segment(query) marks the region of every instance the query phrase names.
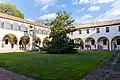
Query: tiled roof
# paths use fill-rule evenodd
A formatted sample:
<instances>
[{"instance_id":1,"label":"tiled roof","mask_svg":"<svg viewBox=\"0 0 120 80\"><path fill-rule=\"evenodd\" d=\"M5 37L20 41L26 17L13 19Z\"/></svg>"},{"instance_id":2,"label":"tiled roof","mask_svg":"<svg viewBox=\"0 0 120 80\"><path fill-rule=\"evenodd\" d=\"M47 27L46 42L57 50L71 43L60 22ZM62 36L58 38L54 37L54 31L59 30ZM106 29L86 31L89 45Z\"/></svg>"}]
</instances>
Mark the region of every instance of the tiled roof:
<instances>
[{"instance_id":1,"label":"tiled roof","mask_svg":"<svg viewBox=\"0 0 120 80\"><path fill-rule=\"evenodd\" d=\"M48 28L48 26L35 22L30 21L22 19L23 18L20 18L9 15L2 13L0 13L0 18L8 19L11 20L20 22L32 25L38 26L46 28Z\"/></svg>"},{"instance_id":2,"label":"tiled roof","mask_svg":"<svg viewBox=\"0 0 120 80\"><path fill-rule=\"evenodd\" d=\"M80 29L89 28L102 27L115 25L119 25L120 24L120 20L112 20L108 21L95 22L84 24L74 25L75 29Z\"/></svg>"}]
</instances>

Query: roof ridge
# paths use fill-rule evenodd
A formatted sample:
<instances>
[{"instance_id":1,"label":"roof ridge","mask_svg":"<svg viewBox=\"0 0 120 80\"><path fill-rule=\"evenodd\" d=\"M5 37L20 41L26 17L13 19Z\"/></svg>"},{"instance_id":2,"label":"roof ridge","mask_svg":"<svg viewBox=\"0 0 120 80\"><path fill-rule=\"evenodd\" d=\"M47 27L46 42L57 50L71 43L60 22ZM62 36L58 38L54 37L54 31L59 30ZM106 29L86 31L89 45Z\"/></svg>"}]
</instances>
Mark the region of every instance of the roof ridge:
<instances>
[{"instance_id":1,"label":"roof ridge","mask_svg":"<svg viewBox=\"0 0 120 80\"><path fill-rule=\"evenodd\" d=\"M49 27L45 25L40 23L27 20L17 17L3 13L0 13L0 18L2 18L12 20L20 22L29 24L42 27L46 28L50 28Z\"/></svg>"},{"instance_id":2,"label":"roof ridge","mask_svg":"<svg viewBox=\"0 0 120 80\"><path fill-rule=\"evenodd\" d=\"M115 25L119 25L120 23L120 19L116 19L118 20L111 20L105 21L93 22L88 23L84 24L80 24L74 25L76 29L77 28L88 28L101 27Z\"/></svg>"}]
</instances>

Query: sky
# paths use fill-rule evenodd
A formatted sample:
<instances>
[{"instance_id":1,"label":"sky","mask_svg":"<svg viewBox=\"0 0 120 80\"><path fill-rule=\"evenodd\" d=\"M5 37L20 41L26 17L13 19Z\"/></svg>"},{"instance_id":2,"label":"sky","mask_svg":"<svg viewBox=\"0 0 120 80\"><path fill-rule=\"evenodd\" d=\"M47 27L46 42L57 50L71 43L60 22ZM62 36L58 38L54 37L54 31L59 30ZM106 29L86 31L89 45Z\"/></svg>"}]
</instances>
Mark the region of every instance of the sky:
<instances>
[{"instance_id":1,"label":"sky","mask_svg":"<svg viewBox=\"0 0 120 80\"><path fill-rule=\"evenodd\" d=\"M25 19L30 20L38 20L51 19L55 18L56 14L56 12L63 10L68 12L71 13L72 18L75 19L74 25L75 24L83 24L91 22L105 21L109 20L113 20L120 19L120 0L0 0L0 2L8 2L13 4L16 5L17 8L24 13Z\"/></svg>"}]
</instances>

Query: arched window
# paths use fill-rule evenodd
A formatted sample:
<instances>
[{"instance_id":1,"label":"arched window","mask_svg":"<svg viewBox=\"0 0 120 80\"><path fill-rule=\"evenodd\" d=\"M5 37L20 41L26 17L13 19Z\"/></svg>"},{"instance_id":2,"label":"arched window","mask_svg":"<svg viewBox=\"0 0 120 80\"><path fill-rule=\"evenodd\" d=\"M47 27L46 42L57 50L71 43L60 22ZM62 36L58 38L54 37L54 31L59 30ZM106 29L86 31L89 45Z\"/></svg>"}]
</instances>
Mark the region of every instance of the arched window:
<instances>
[{"instance_id":1,"label":"arched window","mask_svg":"<svg viewBox=\"0 0 120 80\"><path fill-rule=\"evenodd\" d=\"M42 34L46 35L46 30L44 28L42 31Z\"/></svg>"},{"instance_id":2,"label":"arched window","mask_svg":"<svg viewBox=\"0 0 120 80\"><path fill-rule=\"evenodd\" d=\"M20 27L21 27L20 31L24 31L22 32L26 31L26 27L23 23Z\"/></svg>"},{"instance_id":3,"label":"arched window","mask_svg":"<svg viewBox=\"0 0 120 80\"><path fill-rule=\"evenodd\" d=\"M48 36L50 33L49 29L47 32Z\"/></svg>"},{"instance_id":4,"label":"arched window","mask_svg":"<svg viewBox=\"0 0 120 80\"><path fill-rule=\"evenodd\" d=\"M38 29L38 33L41 34L42 34L42 30L40 29Z\"/></svg>"},{"instance_id":5,"label":"arched window","mask_svg":"<svg viewBox=\"0 0 120 80\"><path fill-rule=\"evenodd\" d=\"M18 23L13 23L13 30L19 31L19 27Z\"/></svg>"},{"instance_id":6,"label":"arched window","mask_svg":"<svg viewBox=\"0 0 120 80\"><path fill-rule=\"evenodd\" d=\"M7 29L11 29L11 23L9 21L5 21L4 24L4 28Z\"/></svg>"},{"instance_id":7,"label":"arched window","mask_svg":"<svg viewBox=\"0 0 120 80\"><path fill-rule=\"evenodd\" d=\"M4 22L0 22L0 28L4 28Z\"/></svg>"}]
</instances>

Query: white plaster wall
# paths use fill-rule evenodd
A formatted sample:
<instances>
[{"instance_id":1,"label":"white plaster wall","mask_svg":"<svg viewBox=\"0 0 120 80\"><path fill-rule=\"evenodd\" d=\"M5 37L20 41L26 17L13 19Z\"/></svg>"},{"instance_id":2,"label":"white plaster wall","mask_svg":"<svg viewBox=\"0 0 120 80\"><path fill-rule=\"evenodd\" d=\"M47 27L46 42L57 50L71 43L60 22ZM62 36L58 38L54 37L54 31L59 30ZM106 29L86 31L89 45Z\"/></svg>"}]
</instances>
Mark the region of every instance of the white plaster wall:
<instances>
[{"instance_id":1,"label":"white plaster wall","mask_svg":"<svg viewBox=\"0 0 120 80\"><path fill-rule=\"evenodd\" d=\"M116 36L120 36L120 32L118 30L118 26L120 26L120 25L112 25L114 26L110 26L100 27L100 33L98 33L96 32L96 28L90 28L89 31L91 33L87 34L86 29L81 29L82 34L79 34L79 31L77 31L73 32L73 35L69 34L68 35L71 39L80 38L84 41L84 44L86 39L86 38L91 37L95 40L96 44L97 42L97 40L101 37L105 37L109 39L109 43L110 43L112 39ZM107 34L106 30L106 27L109 27L109 31ZM102 47L105 49L107 49L107 46L105 45ZM102 43L101 42L101 44L102 44Z\"/></svg>"},{"instance_id":2,"label":"white plaster wall","mask_svg":"<svg viewBox=\"0 0 120 80\"><path fill-rule=\"evenodd\" d=\"M29 34L30 33L29 29L30 31L30 26L29 28L30 24L23 23L19 22L6 19L0 18L0 50L11 50L11 44L10 43L7 45L3 44L5 45L2 44L6 42L2 42L4 36L8 34L12 34L16 36L18 41L17 45L14 45L14 50L19 50L19 42L21 37L25 35L24 31L27 27L28 33ZM48 36L50 35L46 34L38 34L37 32L37 38L38 36L41 40L41 47L42 45L43 39ZM14 27L13 25L13 30L10 29L10 26L7 26L6 24L5 28L3 28L1 22L8 22L12 25L13 23ZM29 51L32 45L32 37L29 35L28 35L30 39L30 41L28 45L27 44L27 49L29 49ZM35 26L36 29L41 28L41 29L47 31L51 31L47 28L44 28L39 26ZM19 32L18 27L20 26L21 30ZM24 26L21 27L22 24Z\"/></svg>"}]
</instances>

